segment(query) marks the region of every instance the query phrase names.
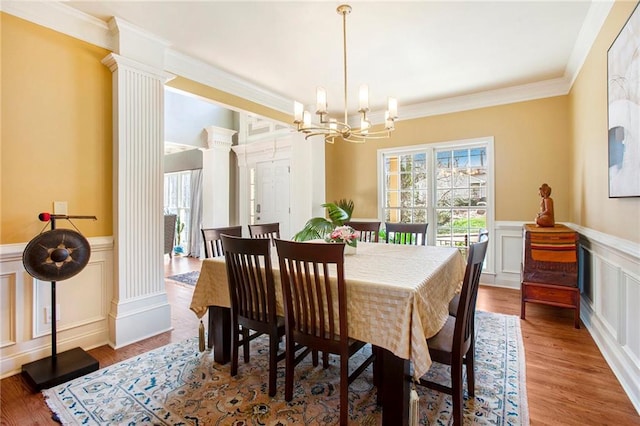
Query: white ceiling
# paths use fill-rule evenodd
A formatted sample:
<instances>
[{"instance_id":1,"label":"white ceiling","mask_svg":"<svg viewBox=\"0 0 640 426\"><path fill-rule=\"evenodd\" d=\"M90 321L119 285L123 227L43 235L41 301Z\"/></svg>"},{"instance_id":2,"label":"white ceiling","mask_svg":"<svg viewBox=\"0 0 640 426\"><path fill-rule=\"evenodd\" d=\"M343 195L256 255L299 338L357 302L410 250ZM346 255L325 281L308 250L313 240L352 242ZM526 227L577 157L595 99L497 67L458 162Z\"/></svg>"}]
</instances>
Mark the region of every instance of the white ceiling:
<instances>
[{"instance_id":1,"label":"white ceiling","mask_svg":"<svg viewBox=\"0 0 640 426\"><path fill-rule=\"evenodd\" d=\"M355 110L359 84L369 83L372 110L383 110L388 95L398 99L401 119L403 107L455 97L557 79L571 80L590 46L589 31L580 29L592 25L594 7L598 2L569 0L565 1L380 1L374 2L352 1L353 12L347 16L348 76L350 107ZM327 88L330 109L343 112L342 18L335 11L340 2L330 1L313 2L251 1L69 1L64 4L106 21L116 16L167 41L172 49L196 58L282 97L314 106L316 86Z\"/></svg>"}]
</instances>

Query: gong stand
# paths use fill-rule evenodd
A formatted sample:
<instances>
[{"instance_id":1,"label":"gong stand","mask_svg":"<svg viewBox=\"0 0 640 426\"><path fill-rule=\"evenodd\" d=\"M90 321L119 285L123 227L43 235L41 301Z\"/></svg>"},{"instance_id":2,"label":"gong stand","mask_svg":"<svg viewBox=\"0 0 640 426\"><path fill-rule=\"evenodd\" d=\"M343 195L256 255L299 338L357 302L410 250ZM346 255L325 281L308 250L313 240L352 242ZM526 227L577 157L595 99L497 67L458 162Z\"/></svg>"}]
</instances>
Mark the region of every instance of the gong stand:
<instances>
[{"instance_id":1,"label":"gong stand","mask_svg":"<svg viewBox=\"0 0 640 426\"><path fill-rule=\"evenodd\" d=\"M51 356L22 365L22 374L31 387L36 391L49 388L79 377L99 369L98 361L79 347L57 354L57 333L56 280L51 280ZM59 251L54 249L50 256L53 261L63 261L67 254L66 249L60 254L55 252ZM90 219L96 220L96 216L59 216L58 218ZM49 219L52 231L56 229L56 218L52 214ZM60 259L56 259L56 255L60 256Z\"/></svg>"}]
</instances>

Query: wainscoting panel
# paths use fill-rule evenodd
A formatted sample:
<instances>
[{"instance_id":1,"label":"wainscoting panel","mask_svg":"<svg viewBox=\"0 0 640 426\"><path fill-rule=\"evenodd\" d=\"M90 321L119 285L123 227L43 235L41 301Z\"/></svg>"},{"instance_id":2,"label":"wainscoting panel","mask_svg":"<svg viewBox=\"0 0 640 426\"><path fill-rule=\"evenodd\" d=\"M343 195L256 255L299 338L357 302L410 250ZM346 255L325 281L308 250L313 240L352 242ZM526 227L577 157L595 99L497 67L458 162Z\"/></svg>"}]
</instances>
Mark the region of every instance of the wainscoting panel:
<instances>
[{"instance_id":1,"label":"wainscoting panel","mask_svg":"<svg viewBox=\"0 0 640 426\"><path fill-rule=\"evenodd\" d=\"M625 345L630 357L632 357L634 364L640 366L640 332L638 332L638 324L640 324L640 310L638 306L640 299L640 278L625 274L624 281L626 292L624 303L626 316L625 317L625 330L623 342Z\"/></svg>"},{"instance_id":2,"label":"wainscoting panel","mask_svg":"<svg viewBox=\"0 0 640 426\"><path fill-rule=\"evenodd\" d=\"M15 344L16 336L16 330L15 326L16 322L16 273L4 273L0 275L0 348Z\"/></svg>"},{"instance_id":3,"label":"wainscoting panel","mask_svg":"<svg viewBox=\"0 0 640 426\"><path fill-rule=\"evenodd\" d=\"M0 377L6 377L20 372L22 365L51 355L51 323L45 318L45 308L50 306L51 287L50 282L44 282L34 279L25 271L22 261L22 254L27 243L0 246L0 321ZM79 346L86 350L108 343L109 334L107 314L113 293L113 238L109 237L88 238L91 246L91 255L88 265L77 275L67 280L57 282L56 289L57 303L60 307L60 320L57 324L57 348L59 353Z\"/></svg>"},{"instance_id":4,"label":"wainscoting panel","mask_svg":"<svg viewBox=\"0 0 640 426\"><path fill-rule=\"evenodd\" d=\"M595 312L599 315L602 322L607 328L608 332L617 339L620 323L619 314L621 307L620 301L624 300L620 297L621 276L621 272L619 267L600 257L596 263L596 269L594 274L596 294L595 302Z\"/></svg>"},{"instance_id":5,"label":"wainscoting panel","mask_svg":"<svg viewBox=\"0 0 640 426\"><path fill-rule=\"evenodd\" d=\"M640 413L640 316L637 305L640 300L640 244L617 238L575 225L567 224L580 233L580 247L579 280L582 291L581 300L581 318L605 358L636 408Z\"/></svg>"},{"instance_id":6,"label":"wainscoting panel","mask_svg":"<svg viewBox=\"0 0 640 426\"><path fill-rule=\"evenodd\" d=\"M493 282L483 274L482 282L488 284L493 284L497 286L520 289L520 267L522 256L522 227L525 222L496 222L494 232L495 236L490 236L490 240L495 241L496 265L494 265L495 275Z\"/></svg>"},{"instance_id":7,"label":"wainscoting panel","mask_svg":"<svg viewBox=\"0 0 640 426\"><path fill-rule=\"evenodd\" d=\"M79 273L70 279L56 283L56 300L58 307L58 314L57 331L59 332L89 324L93 322L106 320L106 313L104 308L107 304L102 286L103 269L105 264L104 260L93 260ZM34 304L34 323L33 338L51 334L51 319L44 316L51 308L51 282L33 279L35 299Z\"/></svg>"}]
</instances>

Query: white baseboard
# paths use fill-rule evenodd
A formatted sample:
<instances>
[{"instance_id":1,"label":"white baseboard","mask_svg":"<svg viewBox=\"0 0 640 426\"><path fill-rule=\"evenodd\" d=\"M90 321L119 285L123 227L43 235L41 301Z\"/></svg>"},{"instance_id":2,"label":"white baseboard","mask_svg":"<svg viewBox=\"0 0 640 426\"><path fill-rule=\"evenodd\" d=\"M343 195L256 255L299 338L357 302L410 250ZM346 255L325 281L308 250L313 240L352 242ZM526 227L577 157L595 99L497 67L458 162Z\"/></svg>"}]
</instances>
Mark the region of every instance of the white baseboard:
<instances>
[{"instance_id":1,"label":"white baseboard","mask_svg":"<svg viewBox=\"0 0 640 426\"><path fill-rule=\"evenodd\" d=\"M109 315L109 343L115 350L133 343L137 342L164 332L172 330L171 321L171 307L168 301L166 293L153 295L113 306L112 311Z\"/></svg>"}]
</instances>

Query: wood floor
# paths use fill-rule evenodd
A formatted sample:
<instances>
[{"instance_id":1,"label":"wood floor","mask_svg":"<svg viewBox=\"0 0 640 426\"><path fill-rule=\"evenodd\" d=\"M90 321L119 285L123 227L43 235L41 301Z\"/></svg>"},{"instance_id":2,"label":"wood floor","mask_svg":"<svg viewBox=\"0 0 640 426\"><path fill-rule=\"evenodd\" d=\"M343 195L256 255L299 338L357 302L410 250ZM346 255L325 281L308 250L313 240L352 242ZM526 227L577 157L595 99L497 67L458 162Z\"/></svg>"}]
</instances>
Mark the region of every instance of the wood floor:
<instances>
[{"instance_id":1,"label":"wood floor","mask_svg":"<svg viewBox=\"0 0 640 426\"><path fill-rule=\"evenodd\" d=\"M527 304L527 320L521 322L522 331L526 355L527 381L530 421L532 425L640 425L640 417L605 361L587 330L583 327L577 331L573 326L572 311L535 304ZM172 318L173 330L118 350L105 346L88 351L99 361L101 368L172 342L177 342L196 335L199 321L189 309L193 287L167 280L167 292L172 308ZM0 381L0 391L1 425L56 425L40 393L32 393L19 374ZM517 290L480 286L477 309L507 314L520 315L520 294ZM171 260L165 256L165 276L173 275L199 269L199 261L190 258L176 257Z\"/></svg>"}]
</instances>

